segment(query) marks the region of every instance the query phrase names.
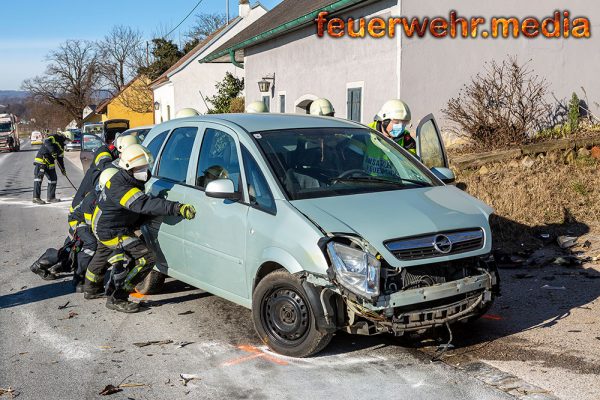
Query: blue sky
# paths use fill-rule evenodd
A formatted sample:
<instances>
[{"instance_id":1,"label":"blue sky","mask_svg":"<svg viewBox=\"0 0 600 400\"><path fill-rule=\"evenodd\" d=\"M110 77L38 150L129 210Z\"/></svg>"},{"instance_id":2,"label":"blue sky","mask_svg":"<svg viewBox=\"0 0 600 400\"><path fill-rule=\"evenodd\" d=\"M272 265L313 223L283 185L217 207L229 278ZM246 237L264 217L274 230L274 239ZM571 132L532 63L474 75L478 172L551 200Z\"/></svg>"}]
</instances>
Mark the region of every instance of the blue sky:
<instances>
[{"instance_id":1,"label":"blue sky","mask_svg":"<svg viewBox=\"0 0 600 400\"><path fill-rule=\"evenodd\" d=\"M148 39L153 33L168 31L179 23L196 4L198 0L111 0L93 1L61 0L21 0L2 3L3 22L0 26L0 90L20 89L22 80L43 73L46 64L44 59L47 53L60 43L68 39L82 39L95 40L101 38L115 25L126 25L141 30ZM226 0L204 0L196 10L170 37L178 43L192 23L194 14L204 12L224 12ZM238 0L229 0L231 17L237 15ZM261 0L262 4L269 10L282 0ZM257 0L251 0L253 5Z\"/></svg>"}]
</instances>

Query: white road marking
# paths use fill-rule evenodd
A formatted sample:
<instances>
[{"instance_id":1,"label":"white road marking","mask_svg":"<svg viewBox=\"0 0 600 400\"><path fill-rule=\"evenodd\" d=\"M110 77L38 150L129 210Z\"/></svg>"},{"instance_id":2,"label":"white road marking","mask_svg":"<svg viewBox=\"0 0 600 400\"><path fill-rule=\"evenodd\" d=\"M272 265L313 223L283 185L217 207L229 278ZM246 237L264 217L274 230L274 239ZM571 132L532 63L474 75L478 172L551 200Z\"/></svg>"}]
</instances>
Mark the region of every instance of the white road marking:
<instances>
[{"instance_id":1,"label":"white road marking","mask_svg":"<svg viewBox=\"0 0 600 400\"><path fill-rule=\"evenodd\" d=\"M81 340L75 341L71 338L58 333L38 317L28 312L20 311L26 322L25 332L25 336L29 337L39 342L42 347L49 347L53 348L63 357L70 360L81 359L88 359L93 357L92 353L88 350L92 345Z\"/></svg>"},{"instance_id":2,"label":"white road marking","mask_svg":"<svg viewBox=\"0 0 600 400\"><path fill-rule=\"evenodd\" d=\"M69 198L65 198L61 199L61 202L55 203L49 203L44 205L40 205L34 204L31 200L27 200L12 198L8 198L0 197L0 205L17 205L26 208L42 207L47 208L49 207L54 208L63 209L67 211L70 207L73 197Z\"/></svg>"}]
</instances>

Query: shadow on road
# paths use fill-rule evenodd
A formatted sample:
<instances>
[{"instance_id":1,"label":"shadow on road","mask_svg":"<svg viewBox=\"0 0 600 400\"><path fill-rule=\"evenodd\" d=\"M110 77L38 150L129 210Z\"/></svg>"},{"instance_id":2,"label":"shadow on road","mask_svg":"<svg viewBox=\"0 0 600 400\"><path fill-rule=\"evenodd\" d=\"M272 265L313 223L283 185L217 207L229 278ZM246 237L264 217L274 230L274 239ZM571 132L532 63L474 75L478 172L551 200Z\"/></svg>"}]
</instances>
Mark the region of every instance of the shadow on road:
<instances>
[{"instance_id":1,"label":"shadow on road","mask_svg":"<svg viewBox=\"0 0 600 400\"><path fill-rule=\"evenodd\" d=\"M71 280L63 280L52 283L30 288L6 295L0 296L0 309L5 309L55 298L73 293L73 285Z\"/></svg>"}]
</instances>

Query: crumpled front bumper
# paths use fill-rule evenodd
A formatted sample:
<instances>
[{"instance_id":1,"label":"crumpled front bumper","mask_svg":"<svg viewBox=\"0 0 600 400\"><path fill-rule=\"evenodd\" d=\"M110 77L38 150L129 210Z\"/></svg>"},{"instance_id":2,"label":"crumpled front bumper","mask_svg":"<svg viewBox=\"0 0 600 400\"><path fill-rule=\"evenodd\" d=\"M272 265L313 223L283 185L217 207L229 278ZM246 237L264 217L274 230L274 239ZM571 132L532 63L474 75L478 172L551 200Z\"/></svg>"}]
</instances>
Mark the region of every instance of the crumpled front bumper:
<instances>
[{"instance_id":1,"label":"crumpled front bumper","mask_svg":"<svg viewBox=\"0 0 600 400\"><path fill-rule=\"evenodd\" d=\"M346 304L349 312L350 324L345 328L350 333L370 335L385 332L392 333L399 336L407 332L422 331L449 323L460 321L478 315L492 304L497 289L498 279L495 272L482 271L482 274L432 286L396 292L388 296L381 296L374 304L366 302L360 305L348 299Z\"/></svg>"}]
</instances>

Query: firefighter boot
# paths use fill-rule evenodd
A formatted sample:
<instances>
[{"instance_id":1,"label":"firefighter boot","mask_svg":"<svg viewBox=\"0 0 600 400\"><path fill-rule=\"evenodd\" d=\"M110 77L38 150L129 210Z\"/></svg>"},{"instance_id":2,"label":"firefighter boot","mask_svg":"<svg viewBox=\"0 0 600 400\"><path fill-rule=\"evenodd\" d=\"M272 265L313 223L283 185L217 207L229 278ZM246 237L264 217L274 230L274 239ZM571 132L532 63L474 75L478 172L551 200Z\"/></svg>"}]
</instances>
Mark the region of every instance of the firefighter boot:
<instances>
[{"instance_id":1,"label":"firefighter boot","mask_svg":"<svg viewBox=\"0 0 600 400\"><path fill-rule=\"evenodd\" d=\"M106 308L125 313L134 313L138 312L140 308L139 303L128 301L128 293L122 290L116 290L113 294L107 298Z\"/></svg>"}]
</instances>

